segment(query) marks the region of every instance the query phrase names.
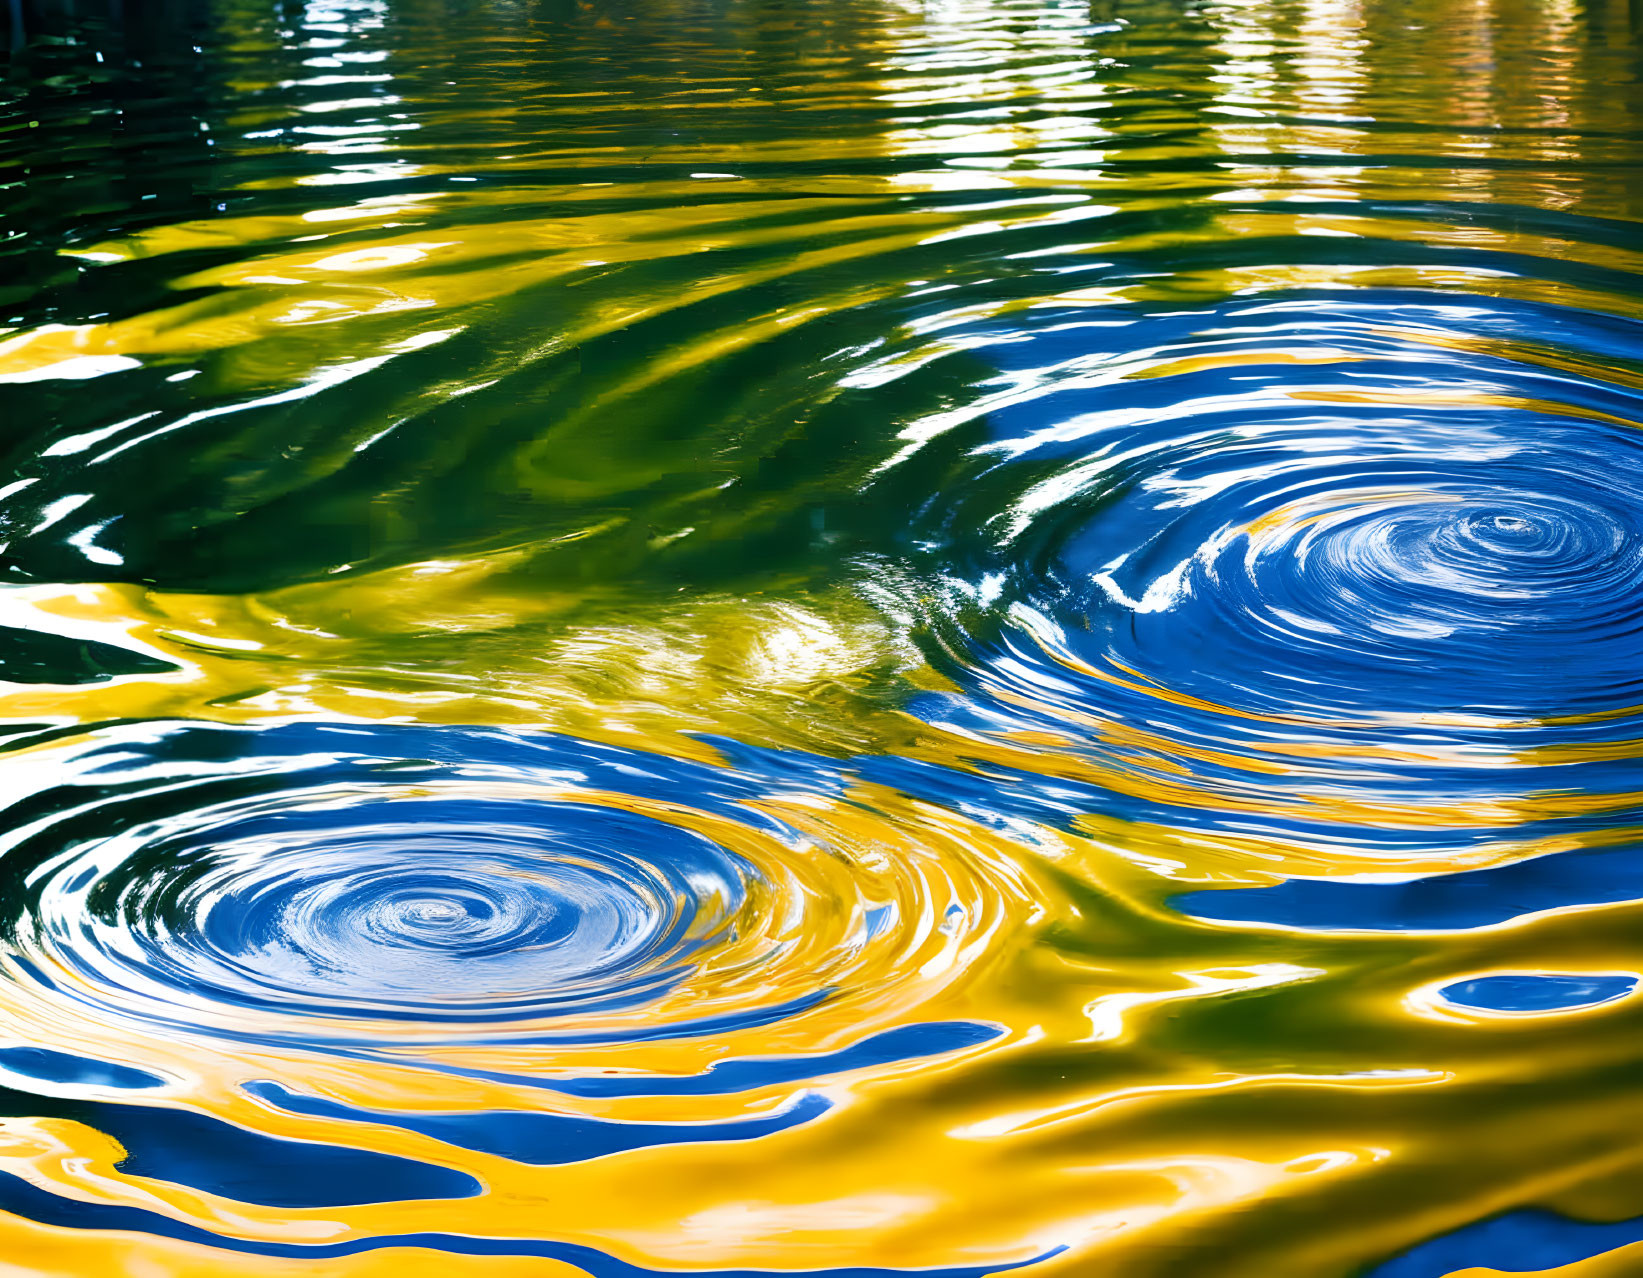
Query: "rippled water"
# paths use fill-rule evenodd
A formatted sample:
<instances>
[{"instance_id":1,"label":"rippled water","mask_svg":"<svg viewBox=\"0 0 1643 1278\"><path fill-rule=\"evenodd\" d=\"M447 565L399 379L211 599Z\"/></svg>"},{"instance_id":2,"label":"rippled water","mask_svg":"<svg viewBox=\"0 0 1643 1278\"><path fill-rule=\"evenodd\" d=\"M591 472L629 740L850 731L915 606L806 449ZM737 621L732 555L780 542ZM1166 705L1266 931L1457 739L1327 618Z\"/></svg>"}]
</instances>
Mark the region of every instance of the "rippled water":
<instances>
[{"instance_id":1,"label":"rippled water","mask_svg":"<svg viewBox=\"0 0 1643 1278\"><path fill-rule=\"evenodd\" d=\"M0 100L0 1270L21 1275L247 1275L1048 1274L1294 1278L1643 1273L1643 15L1634 0L268 0L12 0Z\"/></svg>"}]
</instances>

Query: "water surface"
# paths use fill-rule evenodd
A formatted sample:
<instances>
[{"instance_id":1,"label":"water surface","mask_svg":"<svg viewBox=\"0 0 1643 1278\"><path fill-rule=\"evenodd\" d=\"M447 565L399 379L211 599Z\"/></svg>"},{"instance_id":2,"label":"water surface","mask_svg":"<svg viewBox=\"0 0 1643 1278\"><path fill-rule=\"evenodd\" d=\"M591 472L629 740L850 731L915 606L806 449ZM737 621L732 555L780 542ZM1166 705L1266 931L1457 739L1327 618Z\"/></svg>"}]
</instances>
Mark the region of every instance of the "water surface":
<instances>
[{"instance_id":1,"label":"water surface","mask_svg":"<svg viewBox=\"0 0 1643 1278\"><path fill-rule=\"evenodd\" d=\"M1643 970L1643 16L1624 0L1093 0L312 0L14 1L0 100L0 1132L0 1253L27 1274L285 1275L1121 1274L1128 1278L1625 1274L1643 1265L1639 977Z\"/></svg>"}]
</instances>

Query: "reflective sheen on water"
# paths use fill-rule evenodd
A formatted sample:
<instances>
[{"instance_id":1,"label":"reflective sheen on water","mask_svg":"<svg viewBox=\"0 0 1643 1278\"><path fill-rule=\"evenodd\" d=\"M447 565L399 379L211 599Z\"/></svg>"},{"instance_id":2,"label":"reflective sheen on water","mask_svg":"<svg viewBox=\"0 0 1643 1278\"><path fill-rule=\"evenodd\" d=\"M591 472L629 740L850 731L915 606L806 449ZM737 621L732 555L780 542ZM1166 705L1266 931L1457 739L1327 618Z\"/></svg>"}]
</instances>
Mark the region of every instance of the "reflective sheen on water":
<instances>
[{"instance_id":1,"label":"reflective sheen on water","mask_svg":"<svg viewBox=\"0 0 1643 1278\"><path fill-rule=\"evenodd\" d=\"M1622 0L12 0L0 76L0 1269L30 1275L395 1277L1112 1274L1128 1278L1434 1278L1509 1273L1618 1278L1643 1268L1643 9Z\"/></svg>"}]
</instances>

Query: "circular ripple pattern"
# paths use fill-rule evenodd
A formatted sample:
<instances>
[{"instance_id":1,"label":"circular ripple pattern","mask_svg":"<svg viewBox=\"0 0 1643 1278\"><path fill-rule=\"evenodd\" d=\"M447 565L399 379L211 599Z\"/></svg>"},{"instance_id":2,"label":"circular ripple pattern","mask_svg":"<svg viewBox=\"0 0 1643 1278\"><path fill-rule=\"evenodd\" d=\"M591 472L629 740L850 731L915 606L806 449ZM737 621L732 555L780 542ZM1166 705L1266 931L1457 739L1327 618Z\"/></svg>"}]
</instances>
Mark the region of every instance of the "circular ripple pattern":
<instances>
[{"instance_id":1,"label":"circular ripple pattern","mask_svg":"<svg viewBox=\"0 0 1643 1278\"><path fill-rule=\"evenodd\" d=\"M1104 641L1097 656L1115 667L1144 670L1182 691L1246 712L1327 716L1475 713L1514 718L1608 708L1634 700L1643 610L1632 586L1643 563L1640 444L1617 430L1546 421L1532 423L1538 438L1518 444L1491 422L1439 418L1424 430L1404 421L1394 434L1362 422L1324 454L1310 430L1268 429L1218 449L1210 468L1182 464L1159 488L1123 496L1054 554L1055 618L1087 623ZM1160 490L1214 489L1214 499L1160 510ZM1142 532L1142 546L1115 555L1114 523ZM1577 643L1578 659L1556 661Z\"/></svg>"},{"instance_id":2,"label":"circular ripple pattern","mask_svg":"<svg viewBox=\"0 0 1643 1278\"><path fill-rule=\"evenodd\" d=\"M409 797L363 804L319 787L284 797L301 805L297 816L260 816L261 803L225 805L189 820L189 833L148 843L135 857L118 839L91 855L95 877L82 850L61 858L38 883L41 936L78 936L90 943L59 956L66 965L105 986L179 988L211 1002L304 1014L480 1021L603 1010L653 998L677 982L697 945L726 922L725 909L742 903L752 868L702 837L641 817L572 803L530 804L483 798Z\"/></svg>"},{"instance_id":3,"label":"circular ripple pattern","mask_svg":"<svg viewBox=\"0 0 1643 1278\"><path fill-rule=\"evenodd\" d=\"M783 1019L824 1003L911 1006L952 979L1024 899L1015 872L931 838L924 857L892 858L858 831L866 814L849 807L832 827L776 816L777 800L753 806L759 779L728 770L565 741L468 730L189 727L137 732L40 752L35 761L65 782L42 793L52 815L23 827L5 851L17 972L113 1015L244 1038L322 1042L597 1041L724 1031ZM816 778L805 802L824 812L838 779Z\"/></svg>"},{"instance_id":4,"label":"circular ripple pattern","mask_svg":"<svg viewBox=\"0 0 1643 1278\"><path fill-rule=\"evenodd\" d=\"M999 727L1120 732L1128 744L1190 760L1193 775L1225 790L1232 774L1282 766L1289 791L1299 769L1385 798L1403 785L1424 801L1452 802L1479 760L1494 771L1481 788L1498 796L1511 750L1626 740L1643 699L1643 381L1625 354L1638 340L1631 322L1522 303L1454 306L1417 294L1385 291L1348 302L1323 296L1235 303L1113 327L1063 312L1028 332L973 333L967 352L987 351L999 370L973 408L929 426L966 439L972 458L959 501L936 505L914 532L948 582L950 607L936 629L942 658L963 686L993 694L982 708L957 711Z\"/></svg>"}]
</instances>

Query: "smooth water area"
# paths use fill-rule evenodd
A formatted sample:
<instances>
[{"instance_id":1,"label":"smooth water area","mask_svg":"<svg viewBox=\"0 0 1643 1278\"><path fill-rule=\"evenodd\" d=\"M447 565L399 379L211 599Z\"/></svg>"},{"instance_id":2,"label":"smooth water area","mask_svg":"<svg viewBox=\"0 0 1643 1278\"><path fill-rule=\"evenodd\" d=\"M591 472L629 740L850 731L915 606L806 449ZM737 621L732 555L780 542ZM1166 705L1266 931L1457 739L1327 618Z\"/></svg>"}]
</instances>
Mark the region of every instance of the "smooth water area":
<instances>
[{"instance_id":1,"label":"smooth water area","mask_svg":"<svg viewBox=\"0 0 1643 1278\"><path fill-rule=\"evenodd\" d=\"M999 1274L1215 1278L1643 1274L1643 8L1628 0L10 0L0 94L0 1272L144 1278Z\"/></svg>"}]
</instances>

